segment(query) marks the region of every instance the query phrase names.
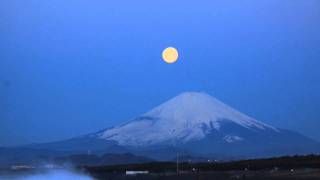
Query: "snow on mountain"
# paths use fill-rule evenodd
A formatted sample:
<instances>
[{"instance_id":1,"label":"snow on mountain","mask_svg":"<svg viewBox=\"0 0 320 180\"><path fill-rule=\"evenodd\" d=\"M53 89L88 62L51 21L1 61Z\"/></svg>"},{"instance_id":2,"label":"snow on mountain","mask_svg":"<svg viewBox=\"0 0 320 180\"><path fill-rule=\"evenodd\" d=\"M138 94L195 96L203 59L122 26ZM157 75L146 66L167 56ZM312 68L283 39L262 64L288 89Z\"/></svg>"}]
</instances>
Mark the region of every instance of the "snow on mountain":
<instances>
[{"instance_id":1,"label":"snow on mountain","mask_svg":"<svg viewBox=\"0 0 320 180\"><path fill-rule=\"evenodd\" d=\"M161 144L169 144L184 143L199 140L205 138L207 134L213 131L219 131L222 124L227 122L232 123L249 130L262 131L267 130L275 132L279 132L279 130L271 126L258 121L234 109L213 97L205 93L193 92L187 92L181 94L157 107L137 118L122 125L103 131L98 134L99 138L107 140L114 140L120 145L137 147ZM244 140L240 137L232 135L228 135L223 138L226 142L230 143Z\"/></svg>"},{"instance_id":2,"label":"snow on mountain","mask_svg":"<svg viewBox=\"0 0 320 180\"><path fill-rule=\"evenodd\" d=\"M242 141L243 139L244 138L237 136L227 135L223 138L226 142L231 143L238 141Z\"/></svg>"}]
</instances>

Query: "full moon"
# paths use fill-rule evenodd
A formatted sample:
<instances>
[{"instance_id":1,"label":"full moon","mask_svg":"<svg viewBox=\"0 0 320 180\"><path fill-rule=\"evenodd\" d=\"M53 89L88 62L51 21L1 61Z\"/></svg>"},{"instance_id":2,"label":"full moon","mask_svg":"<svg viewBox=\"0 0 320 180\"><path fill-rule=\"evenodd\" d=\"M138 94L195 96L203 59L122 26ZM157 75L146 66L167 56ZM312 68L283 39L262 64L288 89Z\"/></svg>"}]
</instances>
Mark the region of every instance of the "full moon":
<instances>
[{"instance_id":1,"label":"full moon","mask_svg":"<svg viewBox=\"0 0 320 180\"><path fill-rule=\"evenodd\" d=\"M167 47L169 48L164 49L162 53L162 57L165 62L168 63L173 63L177 61L178 57L178 52L176 48L172 47Z\"/></svg>"}]
</instances>

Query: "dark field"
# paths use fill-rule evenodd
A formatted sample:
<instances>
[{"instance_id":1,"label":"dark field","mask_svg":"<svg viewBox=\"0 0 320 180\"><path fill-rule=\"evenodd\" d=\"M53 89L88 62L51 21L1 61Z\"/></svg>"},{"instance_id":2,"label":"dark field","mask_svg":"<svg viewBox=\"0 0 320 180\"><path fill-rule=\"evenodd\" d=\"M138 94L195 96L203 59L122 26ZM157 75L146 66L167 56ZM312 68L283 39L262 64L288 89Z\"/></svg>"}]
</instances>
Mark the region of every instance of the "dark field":
<instances>
[{"instance_id":1,"label":"dark field","mask_svg":"<svg viewBox=\"0 0 320 180\"><path fill-rule=\"evenodd\" d=\"M0 179L5 175L8 177L20 176L51 172L54 171L68 171L77 175L81 175L99 180L171 180L175 179L180 180L250 180L320 180L320 156L316 155L309 155L307 156L303 156L285 157L264 159L246 160L229 162L201 163L179 163L179 173L177 173L177 164L173 162L159 162L140 164L119 165L109 166L78 166L71 169L65 168L52 168L46 169L42 168L24 169L16 170L8 168L0 169ZM148 171L148 174L140 175L126 175L126 170L133 171Z\"/></svg>"},{"instance_id":2,"label":"dark field","mask_svg":"<svg viewBox=\"0 0 320 180\"><path fill-rule=\"evenodd\" d=\"M265 171L237 171L215 172L205 172L191 173L185 172L178 175L171 173L157 173L146 175L126 176L128 175L119 174L101 173L93 174L91 175L97 179L106 180L114 179L117 180L177 180L237 180L235 179L246 180L299 180L297 179L306 180L320 180L320 170L312 169L314 170L295 170L295 172L287 171L283 170L275 172Z\"/></svg>"},{"instance_id":3,"label":"dark field","mask_svg":"<svg viewBox=\"0 0 320 180\"><path fill-rule=\"evenodd\" d=\"M265 159L247 160L230 162L210 163L183 163L179 164L179 174L177 174L177 167L175 163L154 163L130 165L104 166L94 167L82 167L82 169L92 176L98 179L105 179L134 180L139 179L143 180L145 179L156 180L165 179L172 180L170 179L193 180L199 179L206 180L228 180L237 179L260 180L295 180L299 179L306 180L320 180L320 156L312 155L307 156L303 156L285 157ZM125 175L125 170L146 170L150 173L146 175Z\"/></svg>"}]
</instances>

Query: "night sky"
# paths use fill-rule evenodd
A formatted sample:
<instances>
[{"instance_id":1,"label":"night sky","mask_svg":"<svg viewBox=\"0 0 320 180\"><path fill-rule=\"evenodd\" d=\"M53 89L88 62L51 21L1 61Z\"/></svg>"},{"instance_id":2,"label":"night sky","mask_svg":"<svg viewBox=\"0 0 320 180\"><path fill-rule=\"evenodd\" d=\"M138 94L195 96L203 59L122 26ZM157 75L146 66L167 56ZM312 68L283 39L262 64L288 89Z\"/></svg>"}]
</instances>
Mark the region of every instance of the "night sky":
<instances>
[{"instance_id":1,"label":"night sky","mask_svg":"<svg viewBox=\"0 0 320 180\"><path fill-rule=\"evenodd\" d=\"M59 140L97 131L127 121L136 116L185 91L201 91L209 93L229 105L259 120L274 126L295 130L320 141L320 0L245 0L241 1L225 0L162 1L139 0L130 1L118 0L26 0L1 0L0 5L0 145L12 145ZM179 51L179 59L177 63L171 64L164 63L161 58L162 49L174 45Z\"/></svg>"}]
</instances>

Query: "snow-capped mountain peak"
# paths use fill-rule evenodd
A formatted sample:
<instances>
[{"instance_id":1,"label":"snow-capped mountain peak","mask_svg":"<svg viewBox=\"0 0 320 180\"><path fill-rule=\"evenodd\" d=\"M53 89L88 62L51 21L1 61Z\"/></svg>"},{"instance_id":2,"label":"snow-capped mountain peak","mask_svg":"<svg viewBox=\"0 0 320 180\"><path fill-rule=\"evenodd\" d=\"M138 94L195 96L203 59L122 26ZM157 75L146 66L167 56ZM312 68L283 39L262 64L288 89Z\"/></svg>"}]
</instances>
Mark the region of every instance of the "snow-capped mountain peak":
<instances>
[{"instance_id":1,"label":"snow-capped mountain peak","mask_svg":"<svg viewBox=\"0 0 320 180\"><path fill-rule=\"evenodd\" d=\"M120 145L133 146L146 146L161 143L167 143L171 144L188 142L190 141L199 140L203 138L212 131L219 131L220 127L222 123L229 122L250 130L267 130L278 131L277 129L258 121L232 108L213 97L205 93L195 92L185 92L164 103L139 117L122 125L107 130L99 134L99 138L117 141Z\"/></svg>"}]
</instances>

